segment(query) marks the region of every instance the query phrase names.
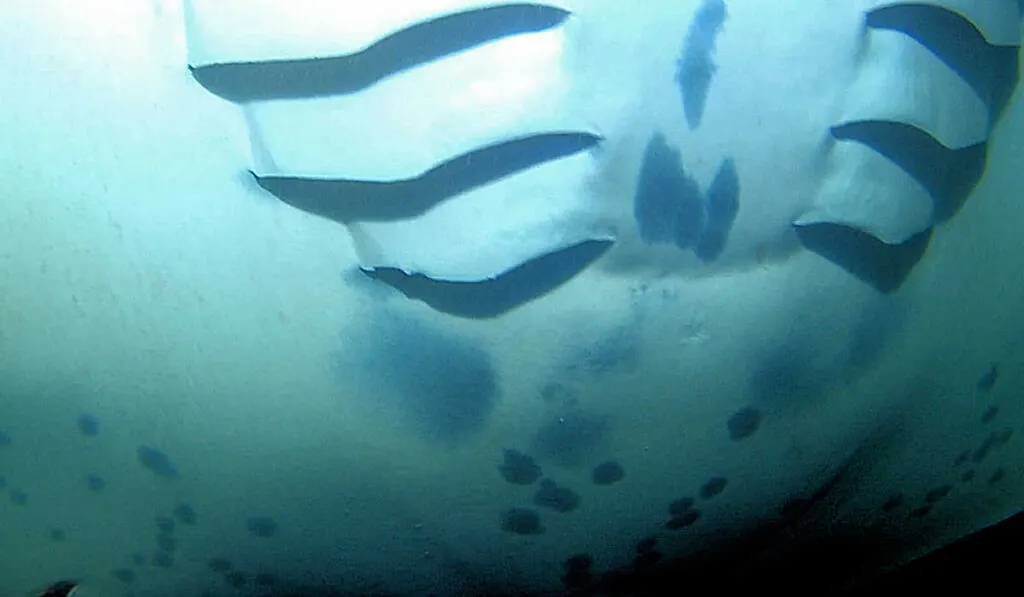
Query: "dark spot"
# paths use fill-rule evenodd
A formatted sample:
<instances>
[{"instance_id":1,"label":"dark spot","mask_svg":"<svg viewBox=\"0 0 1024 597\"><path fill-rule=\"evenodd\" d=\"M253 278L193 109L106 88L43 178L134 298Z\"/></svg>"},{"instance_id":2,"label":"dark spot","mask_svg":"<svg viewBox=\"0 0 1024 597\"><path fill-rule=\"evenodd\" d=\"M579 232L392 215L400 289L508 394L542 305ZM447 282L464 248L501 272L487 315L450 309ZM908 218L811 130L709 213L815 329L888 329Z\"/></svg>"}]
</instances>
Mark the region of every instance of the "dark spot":
<instances>
[{"instance_id":1,"label":"dark spot","mask_svg":"<svg viewBox=\"0 0 1024 597\"><path fill-rule=\"evenodd\" d=\"M6 477L2 475L0 475L0 490L5 489L8 485Z\"/></svg>"},{"instance_id":2,"label":"dark spot","mask_svg":"<svg viewBox=\"0 0 1024 597\"><path fill-rule=\"evenodd\" d=\"M175 552L177 545L175 535L164 533L160 533L157 537L157 547L159 551L166 552Z\"/></svg>"},{"instance_id":3,"label":"dark spot","mask_svg":"<svg viewBox=\"0 0 1024 597\"><path fill-rule=\"evenodd\" d=\"M733 160L727 157L722 163L706 194L706 212L707 220L702 234L695 248L695 254L702 261L709 262L717 258L725 248L733 224L739 209L739 181Z\"/></svg>"},{"instance_id":4,"label":"dark spot","mask_svg":"<svg viewBox=\"0 0 1024 597\"><path fill-rule=\"evenodd\" d=\"M57 528L55 528L50 531L50 537L52 541L57 542L63 542L66 538L66 534L64 530Z\"/></svg>"},{"instance_id":5,"label":"dark spot","mask_svg":"<svg viewBox=\"0 0 1024 597\"><path fill-rule=\"evenodd\" d=\"M580 502L580 496L574 491L568 488L559 486L553 481L549 479L543 479L534 497L534 504L538 506L548 508L561 513L569 512L578 509Z\"/></svg>"},{"instance_id":6,"label":"dark spot","mask_svg":"<svg viewBox=\"0 0 1024 597\"><path fill-rule=\"evenodd\" d=\"M651 551L656 547L657 543L657 537L647 537L638 542L636 546L636 553L643 553Z\"/></svg>"},{"instance_id":7,"label":"dark spot","mask_svg":"<svg viewBox=\"0 0 1024 597\"><path fill-rule=\"evenodd\" d=\"M691 526L697 522L700 516L700 512L696 509L692 509L680 516L674 516L667 521L664 525L666 529L674 531L684 529Z\"/></svg>"},{"instance_id":8,"label":"dark spot","mask_svg":"<svg viewBox=\"0 0 1024 597\"><path fill-rule=\"evenodd\" d=\"M140 446L137 451L137 457L142 466L149 470L158 476L166 478L173 478L178 475L178 471L168 456L162 452L153 448L146 446Z\"/></svg>"},{"instance_id":9,"label":"dark spot","mask_svg":"<svg viewBox=\"0 0 1024 597\"><path fill-rule=\"evenodd\" d=\"M970 459L971 455L971 450L965 450L958 454L954 461L954 466L958 467L963 465L967 463Z\"/></svg>"},{"instance_id":10,"label":"dark spot","mask_svg":"<svg viewBox=\"0 0 1024 597\"><path fill-rule=\"evenodd\" d=\"M593 483L597 485L601 485L605 486L613 484L623 479L625 475L624 468L617 462L613 460L609 460L597 465L593 470L591 476Z\"/></svg>"},{"instance_id":11,"label":"dark spot","mask_svg":"<svg viewBox=\"0 0 1024 597\"><path fill-rule=\"evenodd\" d=\"M87 413L81 413L77 419L77 426L79 430L83 435L92 437L98 435L99 429L99 424L98 420L94 415Z\"/></svg>"},{"instance_id":12,"label":"dark spot","mask_svg":"<svg viewBox=\"0 0 1024 597\"><path fill-rule=\"evenodd\" d=\"M690 130L696 129L700 125L712 79L717 69L713 60L716 38L727 17L725 2L721 0L704 0L696 12L685 37L682 56L678 61L675 79L681 93L685 116Z\"/></svg>"},{"instance_id":13,"label":"dark spot","mask_svg":"<svg viewBox=\"0 0 1024 597\"><path fill-rule=\"evenodd\" d=\"M898 244L888 244L867 233L844 225L831 223L818 223L794 227L798 238L804 248L822 257L883 294L890 294L899 288L924 254L930 240L932 229L927 229Z\"/></svg>"},{"instance_id":14,"label":"dark spot","mask_svg":"<svg viewBox=\"0 0 1024 597\"><path fill-rule=\"evenodd\" d=\"M591 455L606 446L609 427L607 418L581 409L573 408L561 415L553 418L538 429L533 441L533 450L541 457L567 467L576 467L591 459Z\"/></svg>"},{"instance_id":15,"label":"dark spot","mask_svg":"<svg viewBox=\"0 0 1024 597\"><path fill-rule=\"evenodd\" d=\"M173 517L183 524L188 525L195 525L197 521L197 515L192 506L186 503L179 503L173 510Z\"/></svg>"},{"instance_id":16,"label":"dark spot","mask_svg":"<svg viewBox=\"0 0 1024 597\"><path fill-rule=\"evenodd\" d=\"M814 504L813 499L798 497L791 497L785 501L780 510L780 515L784 520L791 521L798 519L807 513Z\"/></svg>"},{"instance_id":17,"label":"dark spot","mask_svg":"<svg viewBox=\"0 0 1024 597\"><path fill-rule=\"evenodd\" d=\"M155 567L167 569L172 568L174 563L174 557L172 551L162 551L162 550L154 553L151 559L151 563Z\"/></svg>"},{"instance_id":18,"label":"dark spot","mask_svg":"<svg viewBox=\"0 0 1024 597\"><path fill-rule=\"evenodd\" d=\"M106 487L106 482L100 475L93 473L89 473L84 477L85 484L88 490L94 492L102 492Z\"/></svg>"},{"instance_id":19,"label":"dark spot","mask_svg":"<svg viewBox=\"0 0 1024 597\"><path fill-rule=\"evenodd\" d=\"M12 502L17 505L26 505L28 500L27 493L22 490L14 488L10 490L9 495Z\"/></svg>"},{"instance_id":20,"label":"dark spot","mask_svg":"<svg viewBox=\"0 0 1024 597\"><path fill-rule=\"evenodd\" d=\"M158 516L154 519L158 529L161 534L172 534L175 530L176 524L173 518L166 516Z\"/></svg>"},{"instance_id":21,"label":"dark spot","mask_svg":"<svg viewBox=\"0 0 1024 597\"><path fill-rule=\"evenodd\" d=\"M541 390L540 394L543 401L553 406L562 407L575 405L575 399L572 394L571 390L561 383L553 382L544 386Z\"/></svg>"},{"instance_id":22,"label":"dark spot","mask_svg":"<svg viewBox=\"0 0 1024 597\"><path fill-rule=\"evenodd\" d=\"M216 573L225 573L233 569L233 567L230 561L222 557L214 557L207 560L206 564L208 569Z\"/></svg>"},{"instance_id":23,"label":"dark spot","mask_svg":"<svg viewBox=\"0 0 1024 597\"><path fill-rule=\"evenodd\" d=\"M935 503L945 498L949 494L953 487L952 485L948 484L931 489L927 492L925 497L925 501L930 504Z\"/></svg>"},{"instance_id":24,"label":"dark spot","mask_svg":"<svg viewBox=\"0 0 1024 597\"><path fill-rule=\"evenodd\" d=\"M228 585L235 589L242 589L248 584L248 577L244 572L238 571L232 571L227 573L226 573L224 578Z\"/></svg>"},{"instance_id":25,"label":"dark spot","mask_svg":"<svg viewBox=\"0 0 1024 597\"><path fill-rule=\"evenodd\" d=\"M504 452L504 459L502 464L497 467L503 478L509 483L521 485L532 485L542 474L541 466L537 465L533 458L515 449L506 449Z\"/></svg>"},{"instance_id":26,"label":"dark spot","mask_svg":"<svg viewBox=\"0 0 1024 597\"><path fill-rule=\"evenodd\" d=\"M1005 427L993 435L992 444L994 448L1000 448L1010 441L1014 433L1014 429L1011 427Z\"/></svg>"},{"instance_id":27,"label":"dark spot","mask_svg":"<svg viewBox=\"0 0 1024 597\"><path fill-rule=\"evenodd\" d=\"M902 493L897 493L890 496L881 506L882 510L886 512L890 512L898 508L903 504L904 498Z\"/></svg>"},{"instance_id":28,"label":"dark spot","mask_svg":"<svg viewBox=\"0 0 1024 597\"><path fill-rule=\"evenodd\" d=\"M544 296L566 283L603 256L614 245L611 240L598 239L585 241L538 256L494 277L476 281L459 281L437 280L418 273L407 273L397 268L383 267L372 270L362 270L365 275L393 287L408 299L421 301L436 311L459 317L481 319L497 317Z\"/></svg>"},{"instance_id":29,"label":"dark spot","mask_svg":"<svg viewBox=\"0 0 1024 597\"><path fill-rule=\"evenodd\" d=\"M278 530L278 525L272 518L263 516L257 516L248 518L246 524L248 531L252 534L258 537L267 538L274 536Z\"/></svg>"},{"instance_id":30,"label":"dark spot","mask_svg":"<svg viewBox=\"0 0 1024 597\"><path fill-rule=\"evenodd\" d=\"M568 558L563 564L566 574L561 579L564 586L570 590L584 588L592 582L593 578L591 569L593 562L592 558L587 554L580 554Z\"/></svg>"},{"instance_id":31,"label":"dark spot","mask_svg":"<svg viewBox=\"0 0 1024 597\"><path fill-rule=\"evenodd\" d=\"M111 573L115 578L123 583L129 584L134 582L136 577L135 571L130 569L124 568L116 569Z\"/></svg>"},{"instance_id":32,"label":"dark spot","mask_svg":"<svg viewBox=\"0 0 1024 597\"><path fill-rule=\"evenodd\" d=\"M650 567L656 565L662 558L662 554L654 549L646 552L639 553L634 557L633 564L636 568Z\"/></svg>"},{"instance_id":33,"label":"dark spot","mask_svg":"<svg viewBox=\"0 0 1024 597\"><path fill-rule=\"evenodd\" d=\"M962 473L960 478L961 482L966 483L971 481L975 478L976 474L975 469L968 469Z\"/></svg>"},{"instance_id":34,"label":"dark spot","mask_svg":"<svg viewBox=\"0 0 1024 597\"><path fill-rule=\"evenodd\" d=\"M189 66L197 82L211 93L235 103L283 99L298 99L349 94L365 89L391 76L503 38L551 29L559 26L570 16L569 12L555 7L526 3L475 8L418 21L377 40L371 45L355 53L338 56L319 56L315 58L283 59Z\"/></svg>"},{"instance_id":35,"label":"dark spot","mask_svg":"<svg viewBox=\"0 0 1024 597\"><path fill-rule=\"evenodd\" d=\"M933 507L932 504L925 504L909 512L909 517L917 519L922 518L928 515L931 511Z\"/></svg>"},{"instance_id":36,"label":"dark spot","mask_svg":"<svg viewBox=\"0 0 1024 597\"><path fill-rule=\"evenodd\" d=\"M266 588L272 588L279 584L279 579L274 573L267 573L257 573L254 578L254 582L257 587Z\"/></svg>"},{"instance_id":37,"label":"dark spot","mask_svg":"<svg viewBox=\"0 0 1024 597\"><path fill-rule=\"evenodd\" d=\"M688 249L695 245L704 227L705 213L704 198L698 183L684 171L680 153L669 145L664 136L659 133L652 136L645 150L634 196L634 215L642 241L649 245L670 243L681 249Z\"/></svg>"},{"instance_id":38,"label":"dark spot","mask_svg":"<svg viewBox=\"0 0 1024 597\"><path fill-rule=\"evenodd\" d=\"M997 364L992 364L988 370L980 377L976 385L977 389L983 392L990 392L993 388L997 380L999 372Z\"/></svg>"},{"instance_id":39,"label":"dark spot","mask_svg":"<svg viewBox=\"0 0 1024 597\"><path fill-rule=\"evenodd\" d=\"M535 510L527 508L512 508L502 513L501 519L501 528L503 531L522 535L537 535L543 533L545 530L541 523L539 514Z\"/></svg>"},{"instance_id":40,"label":"dark spot","mask_svg":"<svg viewBox=\"0 0 1024 597\"><path fill-rule=\"evenodd\" d=\"M727 485L728 481L725 477L711 477L701 488L699 492L700 498L706 500L717 496L723 492Z\"/></svg>"},{"instance_id":41,"label":"dark spot","mask_svg":"<svg viewBox=\"0 0 1024 597\"><path fill-rule=\"evenodd\" d=\"M140 553L134 553L130 558L132 565L137 566L141 566L145 564L146 558L144 554Z\"/></svg>"},{"instance_id":42,"label":"dark spot","mask_svg":"<svg viewBox=\"0 0 1024 597\"><path fill-rule=\"evenodd\" d=\"M990 423L995 419L999 412L999 408L994 405L990 405L984 412L981 417L981 422L984 424Z\"/></svg>"},{"instance_id":43,"label":"dark spot","mask_svg":"<svg viewBox=\"0 0 1024 597\"><path fill-rule=\"evenodd\" d=\"M13 444L13 439L11 435L6 431L0 428L0 448L9 446Z\"/></svg>"},{"instance_id":44,"label":"dark spot","mask_svg":"<svg viewBox=\"0 0 1024 597\"><path fill-rule=\"evenodd\" d=\"M745 439L753 435L758 429L762 419L762 414L760 410L755 407L747 406L734 413L727 421L727 427L730 438L734 441Z\"/></svg>"},{"instance_id":45,"label":"dark spot","mask_svg":"<svg viewBox=\"0 0 1024 597\"><path fill-rule=\"evenodd\" d=\"M975 451L971 454L971 461L975 463L979 463L984 460L995 445L998 437L996 433L992 432L986 437Z\"/></svg>"},{"instance_id":46,"label":"dark spot","mask_svg":"<svg viewBox=\"0 0 1024 597\"><path fill-rule=\"evenodd\" d=\"M1005 471L1001 468L997 468L990 476L987 480L987 484L991 486L998 482L1005 477Z\"/></svg>"},{"instance_id":47,"label":"dark spot","mask_svg":"<svg viewBox=\"0 0 1024 597\"><path fill-rule=\"evenodd\" d=\"M671 516L676 517L680 517L685 515L692 509L695 504L695 500L691 497L684 497L670 502L668 509Z\"/></svg>"}]
</instances>

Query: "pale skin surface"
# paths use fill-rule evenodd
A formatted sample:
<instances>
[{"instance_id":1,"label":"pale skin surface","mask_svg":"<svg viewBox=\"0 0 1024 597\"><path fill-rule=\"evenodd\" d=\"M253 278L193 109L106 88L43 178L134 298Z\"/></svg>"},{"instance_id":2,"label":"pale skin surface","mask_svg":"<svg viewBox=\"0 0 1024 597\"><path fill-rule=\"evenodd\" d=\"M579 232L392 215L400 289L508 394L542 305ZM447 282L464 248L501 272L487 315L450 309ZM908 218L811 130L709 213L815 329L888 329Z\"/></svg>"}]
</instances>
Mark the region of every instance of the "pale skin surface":
<instances>
[{"instance_id":1,"label":"pale skin surface","mask_svg":"<svg viewBox=\"0 0 1024 597\"><path fill-rule=\"evenodd\" d=\"M664 551L686 553L725 531L739 532L793 497L805 497L852 461L835 492L835 520L898 524L911 556L1011 514L1021 506L1021 359L1019 223L1024 220L1013 157L1022 154L1024 111L1013 103L993 142L988 174L961 213L937 229L928 253L898 294L884 297L818 256L787 246L765 259L744 239L789 218L765 202L756 216L736 222L740 247L711 269L628 238L603 260L549 296L497 319L475 321L449 317L398 296L351 281L357 257L343 227L277 203L240 174L249 158L246 133L234 107L203 93L183 69L171 2L161 12L126 1L110 3L111 11L137 24L112 37L87 26L87 9L16 2L0 36L10 90L0 95L0 117L7 140L0 149L5 198L0 213L3 294L0 300L0 424L12 441L0 449L0 475L29 498L23 506L2 497L0 594L22 594L60 577L84 578L81 597L126 587L111 572L131 567L138 594L163 595L226 586L207 561L222 556L250 575L265 571L303 584L359 576L400 592L418 591L473 569L505 582L557 587L566 557L587 551L600 571L629 564L638 540L656 534ZM413 336L436 352L452 337L485 351L501 390L480 427L455 441L437 441L409 416L403 386L388 380L419 372L382 364L387 345ZM580 493L582 507L567 514L541 509L544 534L521 537L499 529L502 511L531 506L535 489L508 484L495 469L510 446L535 454L546 475ZM606 431L572 463L534 453L531 439L544 424L576 416L605 422ZM154 554L158 516L170 516L182 501L196 509L197 525L177 523L174 567L132 566L134 553ZM668 504L719 476L729 479L723 493L700 503L701 523L678 533L664 530ZM765 415L757 432L740 442L729 439L727 419L754 401ZM632 347L630 356L599 372L581 363L609 338ZM178 474L170 479L139 466L138 446L152 446L171 457ZM978 462L955 467L958 455L1008 427L1015 435ZM625 479L607 487L591 483L590 468L611 457L625 467ZM858 334L877 339L867 364L850 364ZM616 150L633 165L647 138L623 136ZM946 484L954 486L924 519L909 515ZM82 434L75 419L86 411L100 422L96 436ZM248 521L272 518L277 530L257 537ZM106 489L90 493L82 479L91 472L104 477ZM705 187L718 157L694 168ZM897 491L906 497L895 514L880 508ZM977 386L994 362L999 374L987 391ZM751 378L778 384L778 394L759 393ZM48 7L65 19L32 19ZM993 404L1000 410L989 424L980 421ZM543 399L552 383L566 393ZM67 533L60 543L50 539L54 527ZM629 201L612 204L629 219ZM782 225L765 238L788 238ZM960 482L969 467L978 479Z\"/></svg>"}]
</instances>

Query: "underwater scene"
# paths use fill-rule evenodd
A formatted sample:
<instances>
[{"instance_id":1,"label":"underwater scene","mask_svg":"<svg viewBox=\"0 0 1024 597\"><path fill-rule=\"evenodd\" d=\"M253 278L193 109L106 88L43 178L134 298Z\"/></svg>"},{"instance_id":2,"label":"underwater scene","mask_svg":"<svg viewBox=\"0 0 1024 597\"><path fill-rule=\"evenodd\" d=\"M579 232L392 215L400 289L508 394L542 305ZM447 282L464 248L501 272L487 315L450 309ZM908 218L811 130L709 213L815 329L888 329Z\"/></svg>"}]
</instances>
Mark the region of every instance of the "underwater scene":
<instances>
[{"instance_id":1,"label":"underwater scene","mask_svg":"<svg viewBox=\"0 0 1024 597\"><path fill-rule=\"evenodd\" d=\"M1024 105L1018 91L1024 3L1019 0L92 0L6 0L0 25L0 191L0 596L224 597L559 595L625 596L764 589L821 594L850 589L1013 516L1024 508Z\"/></svg>"}]
</instances>

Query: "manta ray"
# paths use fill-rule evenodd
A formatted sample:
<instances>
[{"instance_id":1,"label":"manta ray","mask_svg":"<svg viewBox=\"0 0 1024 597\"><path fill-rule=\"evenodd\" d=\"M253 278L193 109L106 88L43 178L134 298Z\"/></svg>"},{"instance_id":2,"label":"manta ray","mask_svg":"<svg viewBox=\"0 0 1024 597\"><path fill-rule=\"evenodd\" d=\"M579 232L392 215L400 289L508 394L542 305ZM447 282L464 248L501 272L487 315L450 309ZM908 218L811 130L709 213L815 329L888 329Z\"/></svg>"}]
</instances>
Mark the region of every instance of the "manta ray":
<instances>
[{"instance_id":1,"label":"manta ray","mask_svg":"<svg viewBox=\"0 0 1024 597\"><path fill-rule=\"evenodd\" d=\"M1023 8L1018 0L648 0L379 0L370 4L315 0L110 0L71 6L58 0L14 0L0 26L0 53L10 70L0 104L9 143L3 162L5 291L0 310L0 394L0 479L15 528L1 536L0 593L24 594L57 578L80 578L57 589L104 594L645 594L664 586L825 592L854 586L1015 514L1024 506L1020 382L1024 363L1019 196L1024 109L1018 98Z\"/></svg>"}]
</instances>

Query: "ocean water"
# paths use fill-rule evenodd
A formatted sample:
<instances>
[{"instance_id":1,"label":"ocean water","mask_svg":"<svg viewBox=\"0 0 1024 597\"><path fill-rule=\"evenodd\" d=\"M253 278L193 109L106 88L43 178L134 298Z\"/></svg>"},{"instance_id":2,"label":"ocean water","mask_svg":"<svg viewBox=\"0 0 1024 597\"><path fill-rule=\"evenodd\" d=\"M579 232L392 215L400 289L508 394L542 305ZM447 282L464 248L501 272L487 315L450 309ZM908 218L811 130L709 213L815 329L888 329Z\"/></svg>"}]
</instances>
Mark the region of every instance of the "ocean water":
<instances>
[{"instance_id":1,"label":"ocean water","mask_svg":"<svg viewBox=\"0 0 1024 597\"><path fill-rule=\"evenodd\" d=\"M0 595L33 595L61 579L79 583L75 596L676 594L682 588L826 593L851 587L1018 513L1023 504L1024 256L1020 243L1024 105L1018 96L1022 9L1017 1L651 0L552 0L530 4L477 1L179 0L8 0L0 30L0 131Z\"/></svg>"}]
</instances>

